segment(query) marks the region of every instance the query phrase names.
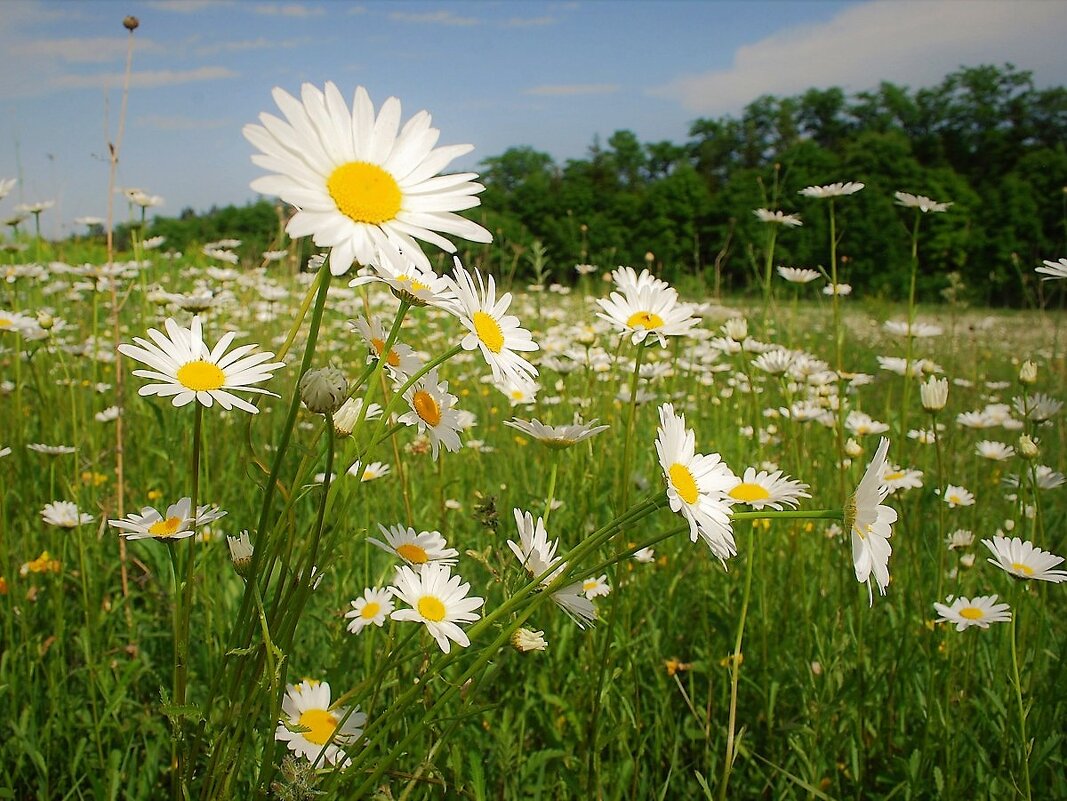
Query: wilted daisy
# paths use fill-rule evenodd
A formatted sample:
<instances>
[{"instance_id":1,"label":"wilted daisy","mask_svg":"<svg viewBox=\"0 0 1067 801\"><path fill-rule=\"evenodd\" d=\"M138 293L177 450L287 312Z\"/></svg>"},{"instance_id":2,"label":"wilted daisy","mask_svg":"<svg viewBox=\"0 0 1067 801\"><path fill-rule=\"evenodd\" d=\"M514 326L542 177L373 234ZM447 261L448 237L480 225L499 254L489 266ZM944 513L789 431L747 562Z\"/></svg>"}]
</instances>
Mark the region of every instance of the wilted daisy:
<instances>
[{"instance_id":1,"label":"wilted daisy","mask_svg":"<svg viewBox=\"0 0 1067 801\"><path fill-rule=\"evenodd\" d=\"M286 694L282 701L282 716L275 733L275 739L286 743L288 749L314 763L321 759L332 765L347 766L350 762L342 747L356 742L362 733L368 717L356 708L350 712L348 707L331 707L331 689L329 683L306 680L296 685L287 685Z\"/></svg>"},{"instance_id":2,"label":"wilted daisy","mask_svg":"<svg viewBox=\"0 0 1067 801\"><path fill-rule=\"evenodd\" d=\"M438 382L436 368L430 371L409 388L404 396L410 407L410 411L398 417L399 422L417 427L420 433L425 433L430 439L433 459L437 460L440 444L452 452L458 451L461 445L458 433L460 426L458 411L454 406L458 399L448 392L448 382Z\"/></svg>"},{"instance_id":3,"label":"wilted daisy","mask_svg":"<svg viewBox=\"0 0 1067 801\"><path fill-rule=\"evenodd\" d=\"M536 631L524 628L519 628L512 635L510 641L513 647L521 653L533 651L544 651L547 647L547 641L544 637L544 631Z\"/></svg>"},{"instance_id":4,"label":"wilted daisy","mask_svg":"<svg viewBox=\"0 0 1067 801\"><path fill-rule=\"evenodd\" d=\"M894 194L896 204L909 208L917 208L923 213L933 212L938 213L946 212L953 204L952 202L940 202L934 201L927 197L922 195L915 195L897 190Z\"/></svg>"},{"instance_id":5,"label":"wilted daisy","mask_svg":"<svg viewBox=\"0 0 1067 801\"><path fill-rule=\"evenodd\" d=\"M780 210L776 210L772 211L764 208L760 208L753 211L754 214L759 221L765 223L782 225L792 227L798 227L803 225L799 215L793 214L787 214Z\"/></svg>"},{"instance_id":6,"label":"wilted daisy","mask_svg":"<svg viewBox=\"0 0 1067 801\"><path fill-rule=\"evenodd\" d=\"M497 298L494 278L491 274L486 282L475 267L473 277L456 258L453 276L446 279L456 296L459 320L469 332L460 343L464 350L479 349L491 370L495 381L500 382L508 379L528 380L537 375L537 369L518 353L536 351L538 347L527 330L522 328L517 317L506 314L513 297L508 291Z\"/></svg>"},{"instance_id":7,"label":"wilted daisy","mask_svg":"<svg viewBox=\"0 0 1067 801\"><path fill-rule=\"evenodd\" d=\"M330 269L335 276L347 271L355 259L364 264L375 263L380 249L392 261L412 260L429 269L429 261L416 240L426 241L452 253L456 248L441 232L488 244L493 238L485 228L454 213L477 206L483 186L472 181L477 174L437 175L450 161L473 150L471 144L434 148L439 136L427 111L419 112L400 129L401 106L396 97L387 99L377 116L367 92L361 87L356 88L351 111L336 86L328 81L324 92L305 82L299 101L278 87L272 93L286 120L265 113L260 115L261 125L246 125L242 133L261 153L252 156L253 162L273 173L251 182L255 191L277 196L298 209L285 228L294 239L312 234L316 245L331 248Z\"/></svg>"},{"instance_id":8,"label":"wilted daisy","mask_svg":"<svg viewBox=\"0 0 1067 801\"><path fill-rule=\"evenodd\" d=\"M452 576L448 566L438 563L421 564L417 571L405 566L398 567L392 590L393 595L412 608L392 611L391 619L402 621L422 622L444 653L449 653L451 640L465 648L471 642L457 623L471 623L481 617L475 611L484 605L484 598L467 596L471 586L458 576Z\"/></svg>"},{"instance_id":9,"label":"wilted daisy","mask_svg":"<svg viewBox=\"0 0 1067 801\"><path fill-rule=\"evenodd\" d=\"M447 547L447 543L439 531L428 531L416 532L415 528L397 524L389 527L379 524L379 528L385 539L384 542L374 538L367 538L368 542L399 557L409 564L416 565L432 562L448 565L456 565L458 554L456 549Z\"/></svg>"},{"instance_id":10,"label":"wilted daisy","mask_svg":"<svg viewBox=\"0 0 1067 801\"><path fill-rule=\"evenodd\" d=\"M949 484L946 488L943 494L943 500L951 508L974 505L975 501L975 497L970 491L963 487Z\"/></svg>"},{"instance_id":11,"label":"wilted daisy","mask_svg":"<svg viewBox=\"0 0 1067 801\"><path fill-rule=\"evenodd\" d=\"M813 198L831 198L850 195L855 193L863 189L865 184L858 182L840 182L821 186L810 186L798 191L802 196Z\"/></svg>"},{"instance_id":12,"label":"wilted daisy","mask_svg":"<svg viewBox=\"0 0 1067 801\"><path fill-rule=\"evenodd\" d=\"M350 620L346 628L350 633L357 634L365 627L373 624L378 627L383 627L385 622L394 610L391 590L373 587L365 589L361 597L351 602L351 610L345 613L344 617Z\"/></svg>"},{"instance_id":13,"label":"wilted daisy","mask_svg":"<svg viewBox=\"0 0 1067 801\"><path fill-rule=\"evenodd\" d=\"M120 530L120 535L129 540L151 538L169 540L185 538L191 536L196 528L223 517L226 513L215 506L207 505L198 506L194 517L191 513L191 498L184 497L169 506L164 515L151 507L143 507L140 513L130 513L126 518L109 520L109 525Z\"/></svg>"},{"instance_id":14,"label":"wilted daisy","mask_svg":"<svg viewBox=\"0 0 1067 801\"><path fill-rule=\"evenodd\" d=\"M716 557L723 561L736 553L730 520L730 505L734 502L727 493L738 484L738 479L717 454L704 455L695 453L695 433L686 428L684 415L676 415L672 404L664 404L659 409L660 424L655 445L667 485L668 502L672 511L680 513L689 522L691 539L695 542L698 536L704 539Z\"/></svg>"},{"instance_id":15,"label":"wilted daisy","mask_svg":"<svg viewBox=\"0 0 1067 801\"><path fill-rule=\"evenodd\" d=\"M946 539L946 544L949 550L953 550L968 547L972 545L974 541L974 536L972 531L965 529L957 529L949 534Z\"/></svg>"},{"instance_id":16,"label":"wilted daisy","mask_svg":"<svg viewBox=\"0 0 1067 801\"><path fill-rule=\"evenodd\" d=\"M504 421L504 425L514 428L530 436L550 448L562 449L586 440L608 429L607 425L595 425L598 420L594 419L587 423L582 423L576 419L575 423L570 425L556 426L545 425L536 419L528 421L517 419Z\"/></svg>"},{"instance_id":17,"label":"wilted daisy","mask_svg":"<svg viewBox=\"0 0 1067 801\"><path fill-rule=\"evenodd\" d=\"M804 284L809 283L820 278L822 274L818 270L807 268L799 268L778 266L777 271L780 276L787 281L793 283Z\"/></svg>"},{"instance_id":18,"label":"wilted daisy","mask_svg":"<svg viewBox=\"0 0 1067 801\"><path fill-rule=\"evenodd\" d=\"M242 345L226 353L236 334L232 332L225 333L212 350L203 341L200 317L195 315L188 331L169 318L165 322L167 337L152 328L147 332L152 342L135 337L136 346L122 343L118 349L122 354L150 366L151 370L134 370L133 374L156 382L141 387L138 394L145 396L173 397L173 406L183 406L195 400L209 408L217 401L226 411L235 408L254 414L258 412L257 407L231 393L238 391L274 395L266 390L252 385L271 379L274 370L285 365L281 362L270 362L275 354L268 352L253 353L256 345Z\"/></svg>"},{"instance_id":19,"label":"wilted daisy","mask_svg":"<svg viewBox=\"0 0 1067 801\"><path fill-rule=\"evenodd\" d=\"M737 502L745 503L755 510L766 508L781 510L783 504L796 508L799 498L811 498L810 494L806 492L808 485L783 475L781 469L770 472L748 467L740 481L728 491L728 495Z\"/></svg>"},{"instance_id":20,"label":"wilted daisy","mask_svg":"<svg viewBox=\"0 0 1067 801\"><path fill-rule=\"evenodd\" d=\"M68 501L56 501L45 505L41 512L42 519L47 524L61 528L74 528L92 523L94 519L93 515L85 513L80 513L76 504Z\"/></svg>"},{"instance_id":21,"label":"wilted daisy","mask_svg":"<svg viewBox=\"0 0 1067 801\"><path fill-rule=\"evenodd\" d=\"M1065 560L1061 557L1036 547L1030 542L1017 537L1009 539L1001 536L994 536L991 541L983 538L982 542L995 556L988 561L1016 577L1023 579L1041 580L1056 583L1067 581L1067 571L1055 568Z\"/></svg>"},{"instance_id":22,"label":"wilted daisy","mask_svg":"<svg viewBox=\"0 0 1067 801\"><path fill-rule=\"evenodd\" d=\"M937 622L955 623L957 631L962 631L971 626L986 628L993 622L1010 622L1011 618L1010 606L1005 603L997 603L998 595L977 596L972 599L965 597L949 599L951 606L935 602L933 606L939 615Z\"/></svg>"},{"instance_id":23,"label":"wilted daisy","mask_svg":"<svg viewBox=\"0 0 1067 801\"><path fill-rule=\"evenodd\" d=\"M933 412L943 410L947 402L948 390L948 379L930 376L927 381L920 383L920 392L921 402L925 410Z\"/></svg>"},{"instance_id":24,"label":"wilted daisy","mask_svg":"<svg viewBox=\"0 0 1067 801\"><path fill-rule=\"evenodd\" d=\"M886 593L889 582L888 562L892 549L888 541L892 534L891 526L897 519L897 511L882 504L890 489L881 478L884 472L889 445L889 439L883 437L875 454L846 508L845 522L851 529L852 551L855 573L858 581L868 585L870 602L873 606L873 592L870 582L872 572L882 596Z\"/></svg>"},{"instance_id":25,"label":"wilted daisy","mask_svg":"<svg viewBox=\"0 0 1067 801\"><path fill-rule=\"evenodd\" d=\"M1067 258L1061 258L1057 261L1049 260L1043 260L1043 266L1035 268L1036 272L1044 276L1043 280L1067 279Z\"/></svg>"}]
</instances>

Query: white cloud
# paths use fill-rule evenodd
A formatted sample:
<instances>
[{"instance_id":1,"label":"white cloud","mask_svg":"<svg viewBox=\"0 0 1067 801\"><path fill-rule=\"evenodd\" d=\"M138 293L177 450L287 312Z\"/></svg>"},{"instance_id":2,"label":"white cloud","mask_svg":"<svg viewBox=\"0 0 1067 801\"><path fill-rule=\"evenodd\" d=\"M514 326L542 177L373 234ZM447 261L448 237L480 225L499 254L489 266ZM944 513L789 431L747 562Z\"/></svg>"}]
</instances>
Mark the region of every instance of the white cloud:
<instances>
[{"instance_id":1,"label":"white cloud","mask_svg":"<svg viewBox=\"0 0 1067 801\"><path fill-rule=\"evenodd\" d=\"M540 17L531 17L527 18L519 17L512 17L502 23L502 27L509 28L541 27L555 24L557 21L555 17L549 16L542 16Z\"/></svg>"},{"instance_id":2,"label":"white cloud","mask_svg":"<svg viewBox=\"0 0 1067 801\"><path fill-rule=\"evenodd\" d=\"M244 52L268 49L292 49L310 44L313 40L308 37L284 40L275 40L259 37L255 39L218 42L201 45L196 48L197 55L202 56L212 55L223 52Z\"/></svg>"},{"instance_id":3,"label":"white cloud","mask_svg":"<svg viewBox=\"0 0 1067 801\"><path fill-rule=\"evenodd\" d=\"M755 43L737 48L731 68L684 76L651 90L650 94L676 99L689 111L704 114L734 113L762 94L793 95L812 87L839 86L851 92L871 88L883 80L910 86L932 85L961 66L1010 62L1023 69L1052 72L1052 82L1059 83L1067 77L1067 56L1061 43L1067 36L1067 14L1060 2L1010 2L982 0L881 0L848 7L825 23L799 26L776 33Z\"/></svg>"},{"instance_id":4,"label":"white cloud","mask_svg":"<svg viewBox=\"0 0 1067 801\"><path fill-rule=\"evenodd\" d=\"M307 6L302 4L262 3L254 7L254 11L260 14L276 16L295 17L302 17L319 16L325 13L323 8L318 6Z\"/></svg>"},{"instance_id":5,"label":"white cloud","mask_svg":"<svg viewBox=\"0 0 1067 801\"><path fill-rule=\"evenodd\" d=\"M192 13L198 13L216 7L231 5L230 0L156 0L150 5L155 9L159 10L185 14Z\"/></svg>"},{"instance_id":6,"label":"white cloud","mask_svg":"<svg viewBox=\"0 0 1067 801\"><path fill-rule=\"evenodd\" d=\"M390 19L401 22L409 22L427 24L436 24L450 26L471 26L480 24L480 20L473 17L463 17L445 9L441 11L412 13L406 12L394 12L389 15Z\"/></svg>"},{"instance_id":7,"label":"white cloud","mask_svg":"<svg viewBox=\"0 0 1067 801\"><path fill-rule=\"evenodd\" d=\"M119 62L124 61L128 45L128 36L117 37L75 37L29 40L12 44L8 50L9 58L24 60L39 58L70 63L98 63ZM134 42L135 52L153 52L162 49L150 39L138 38Z\"/></svg>"},{"instance_id":8,"label":"white cloud","mask_svg":"<svg viewBox=\"0 0 1067 801\"><path fill-rule=\"evenodd\" d=\"M152 88L236 77L238 73L228 68L208 66L190 70L164 70L133 72L130 77L130 86L134 88ZM113 72L79 75L72 74L58 76L50 82L54 88L65 89L88 88L113 88L122 86L124 78L123 72Z\"/></svg>"},{"instance_id":9,"label":"white cloud","mask_svg":"<svg viewBox=\"0 0 1067 801\"><path fill-rule=\"evenodd\" d=\"M524 91L525 95L546 96L568 96L615 93L621 88L616 84L591 84L584 84L542 85L530 88Z\"/></svg>"},{"instance_id":10,"label":"white cloud","mask_svg":"<svg viewBox=\"0 0 1067 801\"><path fill-rule=\"evenodd\" d=\"M158 130L173 131L204 130L219 128L231 123L225 119L199 119L181 115L164 115L152 114L140 116L135 120L135 124L139 127Z\"/></svg>"}]
</instances>

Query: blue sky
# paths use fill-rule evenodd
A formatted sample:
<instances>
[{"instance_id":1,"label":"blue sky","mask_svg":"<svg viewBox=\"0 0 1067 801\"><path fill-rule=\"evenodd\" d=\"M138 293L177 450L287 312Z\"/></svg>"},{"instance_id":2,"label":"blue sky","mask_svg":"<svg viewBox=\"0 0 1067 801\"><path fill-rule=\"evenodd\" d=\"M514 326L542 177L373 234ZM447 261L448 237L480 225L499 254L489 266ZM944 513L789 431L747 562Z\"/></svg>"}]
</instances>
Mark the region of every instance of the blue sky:
<instances>
[{"instance_id":1,"label":"blue sky","mask_svg":"<svg viewBox=\"0 0 1067 801\"><path fill-rule=\"evenodd\" d=\"M74 230L74 217L106 213L107 143L116 137L127 36L121 24L126 13L139 16L125 136L121 144L119 182L166 198L160 215L255 199L247 184L259 174L240 129L264 111L277 113L270 92L275 85L298 95L301 82L335 81L347 97L362 83L378 106L389 94L401 98L405 119L422 108L431 112L443 144L473 143L476 151L452 167L466 170L512 146L529 145L560 160L583 157L594 136L630 128L641 141L686 141L689 125L697 117L735 114L761 94L791 95L813 86L863 90L886 80L913 87L933 84L960 65L1009 62L1034 72L1038 85L1067 84L1067 5L1055 0L891 0L819 2L802 0L510 2L385 2L216 0L78 0L4 0L0 17L0 177L20 177L21 183L0 206L0 219L8 216L14 203L52 199L58 206L41 217L46 233L57 236Z\"/></svg>"}]
</instances>

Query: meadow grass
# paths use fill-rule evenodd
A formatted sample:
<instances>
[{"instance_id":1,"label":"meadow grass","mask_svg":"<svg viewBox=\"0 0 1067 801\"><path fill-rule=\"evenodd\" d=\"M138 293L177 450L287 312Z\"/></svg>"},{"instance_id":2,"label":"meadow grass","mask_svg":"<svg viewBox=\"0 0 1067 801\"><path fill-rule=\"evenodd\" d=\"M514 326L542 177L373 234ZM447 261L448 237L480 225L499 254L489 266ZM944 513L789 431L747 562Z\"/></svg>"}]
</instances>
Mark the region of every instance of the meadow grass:
<instances>
[{"instance_id":1,"label":"meadow grass","mask_svg":"<svg viewBox=\"0 0 1067 801\"><path fill-rule=\"evenodd\" d=\"M0 667L0 799L156 799L171 794L177 769L188 797L321 797L541 799L850 798L951 799L1066 798L1063 587L1045 582L1018 582L989 563L981 540L1000 532L1062 555L1066 516L1062 483L1064 432L1059 413L1042 422L1011 407L987 409L988 429L960 425L956 415L1040 392L1061 396L1065 369L1059 320L1042 313L930 307L917 316L942 325L942 335L913 341L914 355L950 379L948 406L933 416L920 405L917 382L881 368L877 357L904 357L905 342L881 324L910 310L873 301L841 298L844 383L839 414L829 406L840 382L770 375L752 366L765 342L834 362L836 345L829 298L782 283L770 308L741 299L720 304L696 297L703 321L692 334L640 353L646 377L630 387L638 350L594 315L610 285L586 276L572 288L518 293L511 309L538 341L539 392L521 406L483 379L489 371L477 351L460 353L439 369L460 407L477 421L460 435L466 447L434 460L410 428L369 424L334 447L332 490L322 491L329 437L321 416L299 407L270 513L283 564L256 613L223 536L257 528L268 476L296 387L306 327L301 327L257 414L203 409L197 499L227 512L188 541L128 541L123 562L117 533L116 420L95 417L113 404L121 408L124 508L163 507L190 493L194 408L135 394L144 381L127 374L117 398L110 281L118 281L122 343L172 318L187 327L192 315L173 294L208 289L212 300L196 302L209 344L228 330L275 353L283 347L314 275L204 266L202 259L154 259L109 273L92 264L10 267L4 309L53 323L0 333L2 435L0 573L4 578ZM596 600L598 624L584 631L537 593L445 656L422 628L396 620L350 635L344 614L365 589L391 583L398 559L367 543L385 523L438 531L459 553L456 569L491 614L530 586L505 540L517 540L513 508L548 516L547 531L566 551L643 498L658 498L658 509L621 529L577 564L575 577L605 576L612 592ZM655 451L657 408L668 401L685 414L700 453L718 453L739 477L747 466L780 469L811 487L801 510L838 510L824 519L733 519L738 552L724 567L663 502L664 478ZM877 446L877 436L839 428L851 410L889 425L891 463L922 472L920 487L895 491L886 502L897 511L888 593L873 596L854 578L848 528L835 520ZM290 759L274 736L284 684L321 680L367 715L364 737L346 750L355 763L346 771ZM398 301L379 284L353 289L336 280L325 294L313 365L366 375L369 348L347 322L370 311L392 321ZM959 631L935 620L934 601L993 594L1012 605L1013 622ZM444 353L466 334L449 314L412 308L397 333L427 358ZM550 450L502 422L513 417L566 425L576 412L611 429L565 450ZM188 592L188 697L174 699L175 637L184 592ZM1039 456L994 461L975 454L979 439L1014 444L1024 431L1038 440ZM72 500L93 522L64 529L42 521L44 504ZM547 650L522 653L504 644L518 621L545 634ZM391 466L385 476L362 482L344 472L359 455ZM781 413L803 399L823 400L824 420L803 422ZM749 339L738 353L719 325L747 316ZM952 508L937 494L951 483L971 490L975 504ZM321 534L312 583L300 558ZM49 455L27 448L32 443L73 446L74 453ZM944 425L936 446L907 434ZM1037 383L1019 384L1020 364L1037 363ZM974 540L949 550L945 538L963 528ZM628 555L655 540L651 562ZM183 591L180 579L193 553L192 583ZM247 640L235 642L235 620L248 624ZM375 373L371 401L389 386Z\"/></svg>"}]
</instances>

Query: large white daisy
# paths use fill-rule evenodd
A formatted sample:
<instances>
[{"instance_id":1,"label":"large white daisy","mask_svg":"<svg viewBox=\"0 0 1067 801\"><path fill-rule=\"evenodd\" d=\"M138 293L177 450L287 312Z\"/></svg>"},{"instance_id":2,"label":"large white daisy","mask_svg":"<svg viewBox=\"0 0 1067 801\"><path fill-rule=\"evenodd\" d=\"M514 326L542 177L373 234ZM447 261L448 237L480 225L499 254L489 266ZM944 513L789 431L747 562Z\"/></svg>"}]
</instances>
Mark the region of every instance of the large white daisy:
<instances>
[{"instance_id":1,"label":"large white daisy","mask_svg":"<svg viewBox=\"0 0 1067 801\"><path fill-rule=\"evenodd\" d=\"M356 708L350 711L347 707L331 706L331 691L329 683L306 680L295 685L287 685L287 692L282 701L282 715L275 733L275 740L286 742L288 749L314 763L321 759L332 765L347 766L350 762L342 747L354 743L360 737L368 716Z\"/></svg>"},{"instance_id":2,"label":"large white daisy","mask_svg":"<svg viewBox=\"0 0 1067 801\"><path fill-rule=\"evenodd\" d=\"M277 197L299 209L285 227L293 238L312 235L317 246L332 248L329 267L334 275L344 274L356 260L363 264L374 264L379 252L400 262L402 255L428 269L429 261L416 240L426 241L452 253L457 249L442 233L486 243L493 240L489 230L454 213L477 206L483 185L473 182L476 173L438 175L452 160L473 150L472 144L435 148L440 132L431 126L430 114L422 110L400 128L401 105L394 96L385 101L377 115L364 87L356 88L351 110L333 82L326 82L325 91L305 82L299 100L278 87L272 94L286 120L267 113L260 114L261 125L246 125L242 133L260 151L251 160L273 174L252 181L253 190Z\"/></svg>"},{"instance_id":3,"label":"large white daisy","mask_svg":"<svg viewBox=\"0 0 1067 801\"><path fill-rule=\"evenodd\" d=\"M648 336L654 336L660 345L666 347L666 336L679 336L687 334L700 320L693 315L693 306L679 300L677 292L662 282L657 284L647 283L641 286L620 286L622 292L612 292L608 299L598 299L597 303L604 310L596 315L606 320L624 335L629 335L634 344L643 343Z\"/></svg>"},{"instance_id":4,"label":"large white daisy","mask_svg":"<svg viewBox=\"0 0 1067 801\"><path fill-rule=\"evenodd\" d=\"M883 437L873 459L867 468L846 510L846 523L851 526L852 550L855 574L858 581L868 585L870 603L873 604L873 591L869 582L872 572L882 596L886 593L889 582L888 560L892 550L888 540L892 533L891 526L897 519L897 511L882 504L889 492L889 488L883 478L889 445L889 439Z\"/></svg>"},{"instance_id":5,"label":"large white daisy","mask_svg":"<svg viewBox=\"0 0 1067 801\"><path fill-rule=\"evenodd\" d=\"M164 323L167 335L150 328L148 334L152 342L134 336L135 345L120 344L118 350L124 355L147 365L151 370L134 370L132 374L159 382L143 385L138 392L143 396L173 397L173 406L183 406L195 400L208 408L216 401L226 410L236 408L255 414L258 408L233 394L233 390L273 395L265 389L253 386L271 378L274 371L285 364L271 361L275 354L268 352L255 352L256 345L242 345L226 353L236 335L232 332L225 333L212 350L203 341L202 325L199 316L194 316L189 330L182 328L170 317Z\"/></svg>"},{"instance_id":6,"label":"large white daisy","mask_svg":"<svg viewBox=\"0 0 1067 801\"><path fill-rule=\"evenodd\" d=\"M475 612L484 604L484 599L477 597L468 597L470 583L463 583L461 577L451 575L449 566L433 562L419 565L417 572L406 566L398 567L392 593L412 608L395 610L391 615L393 620L422 622L444 653L450 652L450 640L463 647L469 646L470 640L458 624L473 622L481 616Z\"/></svg>"},{"instance_id":7,"label":"large white daisy","mask_svg":"<svg viewBox=\"0 0 1067 801\"><path fill-rule=\"evenodd\" d=\"M718 454L695 454L695 432L686 428L684 415L675 414L672 403L659 407L660 425L657 432L656 448L667 485L668 502L672 511L682 514L689 524L691 540L695 542L699 536L705 541L716 557L723 561L736 554L730 519L730 508L734 500L727 493L740 482L738 478L721 459Z\"/></svg>"}]
</instances>

